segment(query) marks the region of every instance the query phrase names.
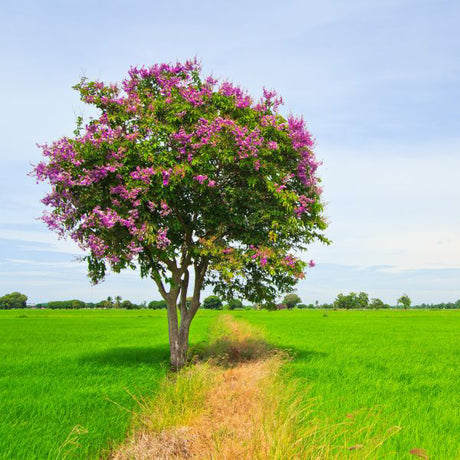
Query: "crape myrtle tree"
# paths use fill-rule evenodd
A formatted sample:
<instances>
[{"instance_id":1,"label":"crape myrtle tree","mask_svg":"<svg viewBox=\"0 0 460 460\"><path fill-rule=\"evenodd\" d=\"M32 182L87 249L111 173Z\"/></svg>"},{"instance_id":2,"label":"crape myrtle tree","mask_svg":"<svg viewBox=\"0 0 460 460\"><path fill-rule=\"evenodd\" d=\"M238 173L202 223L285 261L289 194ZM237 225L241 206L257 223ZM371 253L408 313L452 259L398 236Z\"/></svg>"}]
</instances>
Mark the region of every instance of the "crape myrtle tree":
<instances>
[{"instance_id":1,"label":"crape myrtle tree","mask_svg":"<svg viewBox=\"0 0 460 460\"><path fill-rule=\"evenodd\" d=\"M294 256L294 251L305 250L314 239L328 242L323 233L326 226L316 172L318 163L312 150L313 142L302 118L284 117L277 112L282 102L275 92L264 90L261 100L255 102L245 91L230 83L200 76L200 65L194 60L183 63L155 65L151 67L131 68L127 78L117 85L83 79L75 87L80 93L82 101L99 109L100 115L84 124L80 117L73 137L64 137L49 145L40 146L46 159L33 168L37 181L49 181L52 191L41 201L50 208L42 217L48 227L62 236L69 236L86 252L90 280L97 284L110 268L114 272L139 267L141 276L152 278L166 302L172 367L177 369L185 364L190 324L200 305L200 291L209 284L225 300L237 294L253 302L272 302L278 292L290 292L309 264Z\"/></svg>"}]
</instances>

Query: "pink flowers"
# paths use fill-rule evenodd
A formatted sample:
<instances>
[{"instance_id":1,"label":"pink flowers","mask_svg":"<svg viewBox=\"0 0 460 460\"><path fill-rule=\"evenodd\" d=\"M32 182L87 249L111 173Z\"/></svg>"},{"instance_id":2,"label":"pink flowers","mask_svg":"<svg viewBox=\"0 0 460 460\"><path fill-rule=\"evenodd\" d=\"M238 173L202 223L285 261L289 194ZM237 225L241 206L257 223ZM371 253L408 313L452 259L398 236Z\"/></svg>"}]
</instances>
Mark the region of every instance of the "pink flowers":
<instances>
[{"instance_id":1,"label":"pink flowers","mask_svg":"<svg viewBox=\"0 0 460 460\"><path fill-rule=\"evenodd\" d=\"M167 169L169 170L163 170L162 173L163 186L168 186L169 182L170 176L173 170L172 169L172 168Z\"/></svg>"},{"instance_id":2,"label":"pink flowers","mask_svg":"<svg viewBox=\"0 0 460 460\"><path fill-rule=\"evenodd\" d=\"M161 204L160 205L161 209L159 213L162 217L168 216L172 211L164 200L161 200Z\"/></svg>"},{"instance_id":3,"label":"pink flowers","mask_svg":"<svg viewBox=\"0 0 460 460\"><path fill-rule=\"evenodd\" d=\"M150 257L157 261L165 256L180 259L186 235L198 244L199 237L222 227L232 234L213 241L209 254L229 266L232 273L248 263L251 270L264 269L264 277L283 273L300 278L305 264L313 268L314 262L305 263L287 253L291 235L317 236L316 230L322 230L319 197L321 192L316 174L319 163L312 152L313 141L303 119L291 116L284 118L277 111L283 100L273 91L264 89L262 98L255 102L245 90L229 82L220 83L212 77L202 79L199 75L200 67L195 59L184 63L168 64L131 68L128 77L119 85L84 81L77 87L82 98L102 112L100 116L78 127L74 138L62 138L52 144L40 147L46 160L36 166L34 173L38 181L48 181L52 189L42 202L52 209L43 218L49 227L63 236L69 235L92 254L90 260L110 264L117 270L133 264L135 259L146 265ZM248 240L257 245L248 248Z\"/></svg>"},{"instance_id":4,"label":"pink flowers","mask_svg":"<svg viewBox=\"0 0 460 460\"><path fill-rule=\"evenodd\" d=\"M314 199L306 197L305 195L301 195L299 198L299 204L294 210L295 213L297 217L301 217L303 213L308 212L309 210L309 205L313 203L314 203Z\"/></svg>"},{"instance_id":5,"label":"pink flowers","mask_svg":"<svg viewBox=\"0 0 460 460\"><path fill-rule=\"evenodd\" d=\"M157 233L156 238L156 247L159 249L163 250L167 248L171 243L171 242L167 237L168 228L160 228Z\"/></svg>"},{"instance_id":6,"label":"pink flowers","mask_svg":"<svg viewBox=\"0 0 460 460\"><path fill-rule=\"evenodd\" d=\"M203 184L203 182L209 177L206 175L198 175L193 178L201 184Z\"/></svg>"}]
</instances>

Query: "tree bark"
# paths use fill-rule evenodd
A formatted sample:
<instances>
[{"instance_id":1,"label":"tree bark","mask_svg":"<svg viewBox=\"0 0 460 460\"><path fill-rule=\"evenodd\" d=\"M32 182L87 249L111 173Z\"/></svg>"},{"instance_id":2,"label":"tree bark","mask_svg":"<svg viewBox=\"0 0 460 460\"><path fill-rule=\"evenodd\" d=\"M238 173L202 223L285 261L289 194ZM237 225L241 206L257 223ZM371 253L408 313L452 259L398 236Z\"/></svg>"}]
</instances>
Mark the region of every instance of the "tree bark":
<instances>
[{"instance_id":1,"label":"tree bark","mask_svg":"<svg viewBox=\"0 0 460 460\"><path fill-rule=\"evenodd\" d=\"M158 273L153 273L152 277L156 283L162 296L166 300L167 306L168 331L170 350L170 360L171 368L176 371L182 368L186 363L189 340L190 325L200 305L200 292L202 287L208 264L207 260L203 259L198 263L194 263L195 273L195 279L191 304L188 308L186 303L189 279L189 274L187 266L179 268L170 261L169 267L172 274L173 283L170 292L166 291ZM180 321L178 316L180 310ZM179 299L179 306L177 303Z\"/></svg>"}]
</instances>

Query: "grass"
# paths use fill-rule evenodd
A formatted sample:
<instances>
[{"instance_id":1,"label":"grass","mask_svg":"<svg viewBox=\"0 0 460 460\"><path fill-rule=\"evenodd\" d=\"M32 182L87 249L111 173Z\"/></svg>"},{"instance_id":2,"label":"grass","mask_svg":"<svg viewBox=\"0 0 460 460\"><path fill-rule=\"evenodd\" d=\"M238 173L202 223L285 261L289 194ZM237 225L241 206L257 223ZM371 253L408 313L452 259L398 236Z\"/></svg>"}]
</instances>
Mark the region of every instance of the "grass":
<instances>
[{"instance_id":1,"label":"grass","mask_svg":"<svg viewBox=\"0 0 460 460\"><path fill-rule=\"evenodd\" d=\"M422 458L425 450L431 459L451 459L459 457L458 444L459 420L456 402L458 395L458 364L460 311L348 311L306 311L250 312L231 312L234 318L244 319L264 333L247 342L257 345L262 337L278 348L289 350L296 357L285 364L277 380L267 387L266 397L270 407L263 420L263 436L268 436L273 459L306 451L314 444L315 455L321 458L415 458L408 452L414 448ZM168 353L165 313L148 311L44 311L0 311L0 458L95 458L122 442L130 428L140 400L147 407L161 388L165 398L163 423L178 424L177 413L194 415L195 398L187 399L188 378L178 390L164 386ZM208 339L210 324L216 316L216 312L200 312L192 327L192 339L196 344ZM176 399L174 391L179 391L186 403L183 408L168 415L168 401ZM228 337L211 337L215 350L226 350ZM232 359L245 359L244 351L238 347L226 352ZM201 344L194 349L206 356L206 348ZM297 441L294 451L285 449Z\"/></svg>"},{"instance_id":2,"label":"grass","mask_svg":"<svg viewBox=\"0 0 460 460\"><path fill-rule=\"evenodd\" d=\"M284 367L284 379L294 380L298 391L307 405L314 401L310 416L318 419L322 425L333 427L354 425L354 429L337 430L337 445L366 446L388 437L378 450L379 456L398 458L415 458L408 452L413 449L424 449L430 458L449 459L459 458L458 435L460 431L458 407L459 373L458 368L460 312L428 311L407 312L399 311L285 311L281 312L235 312L233 316L242 318L263 329L268 340L276 346L291 350L295 358Z\"/></svg>"},{"instance_id":3,"label":"grass","mask_svg":"<svg viewBox=\"0 0 460 460\"><path fill-rule=\"evenodd\" d=\"M143 311L56 311L40 310L24 311L0 311L0 459L96 458L100 453L123 441L131 422L131 409L137 406L134 397L152 397L166 373L168 360L167 327L165 312ZM192 326L193 340L200 341L207 337L211 315L202 312Z\"/></svg>"}]
</instances>

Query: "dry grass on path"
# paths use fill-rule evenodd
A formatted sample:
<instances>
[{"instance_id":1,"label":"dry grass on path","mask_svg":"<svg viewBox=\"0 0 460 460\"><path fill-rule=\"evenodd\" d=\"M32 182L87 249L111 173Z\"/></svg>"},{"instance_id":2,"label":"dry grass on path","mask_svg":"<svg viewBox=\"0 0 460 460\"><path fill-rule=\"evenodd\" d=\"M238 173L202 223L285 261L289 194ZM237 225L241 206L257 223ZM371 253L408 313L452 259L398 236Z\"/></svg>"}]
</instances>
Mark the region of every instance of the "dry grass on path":
<instances>
[{"instance_id":1,"label":"dry grass on path","mask_svg":"<svg viewBox=\"0 0 460 460\"><path fill-rule=\"evenodd\" d=\"M282 363L280 356L273 353L267 345L249 325L235 322L229 317L223 315L216 328L217 333L208 348L196 348L194 360L200 361L192 367L186 369L166 384L169 388L152 407L144 407L141 424L143 428L135 431L132 437L112 455L112 459L201 459L208 458L231 459L245 459L260 458L251 444L262 422L263 391L264 383L275 375ZM191 384L189 391L195 393L196 401L183 401L187 391L187 381ZM172 410L165 410L168 404L174 404L173 417L167 414ZM202 359L208 360L203 364ZM195 406L195 410L189 406Z\"/></svg>"}]
</instances>

